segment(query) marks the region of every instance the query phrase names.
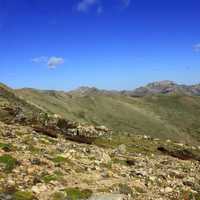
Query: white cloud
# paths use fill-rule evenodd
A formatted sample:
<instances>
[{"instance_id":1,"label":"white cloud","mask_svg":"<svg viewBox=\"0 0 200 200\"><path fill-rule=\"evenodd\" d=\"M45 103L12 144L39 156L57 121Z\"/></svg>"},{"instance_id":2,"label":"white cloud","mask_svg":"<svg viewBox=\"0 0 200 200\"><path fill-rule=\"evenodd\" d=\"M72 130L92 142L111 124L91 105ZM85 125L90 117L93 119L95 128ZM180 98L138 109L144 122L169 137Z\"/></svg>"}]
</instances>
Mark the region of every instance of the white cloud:
<instances>
[{"instance_id":1,"label":"white cloud","mask_svg":"<svg viewBox=\"0 0 200 200\"><path fill-rule=\"evenodd\" d=\"M200 43L196 44L193 46L194 51L199 52L200 52Z\"/></svg>"},{"instance_id":2,"label":"white cloud","mask_svg":"<svg viewBox=\"0 0 200 200\"><path fill-rule=\"evenodd\" d=\"M49 58L47 63L49 68L53 69L57 67L59 65L64 64L64 59L61 57L51 57Z\"/></svg>"},{"instance_id":3,"label":"white cloud","mask_svg":"<svg viewBox=\"0 0 200 200\"><path fill-rule=\"evenodd\" d=\"M65 61L64 58L60 57L52 56L53 57L40 56L42 57L37 57L32 59L31 61L34 63L39 64L45 64L49 67L47 68L53 69L57 67L59 65L64 64Z\"/></svg>"},{"instance_id":4,"label":"white cloud","mask_svg":"<svg viewBox=\"0 0 200 200\"><path fill-rule=\"evenodd\" d=\"M79 1L79 2L77 6L77 11L82 12L88 12L90 9L94 7L96 10L97 14L101 14L103 11L103 7L101 5L101 1L99 0L83 0Z\"/></svg>"}]
</instances>

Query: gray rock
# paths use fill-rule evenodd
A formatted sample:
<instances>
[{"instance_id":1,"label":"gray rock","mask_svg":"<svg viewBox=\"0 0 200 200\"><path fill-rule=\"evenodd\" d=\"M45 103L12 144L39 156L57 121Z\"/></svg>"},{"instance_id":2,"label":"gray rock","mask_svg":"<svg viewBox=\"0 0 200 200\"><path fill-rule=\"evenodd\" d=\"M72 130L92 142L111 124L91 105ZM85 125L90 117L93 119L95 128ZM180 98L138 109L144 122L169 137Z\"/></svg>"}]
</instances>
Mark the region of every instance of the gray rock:
<instances>
[{"instance_id":1,"label":"gray rock","mask_svg":"<svg viewBox=\"0 0 200 200\"><path fill-rule=\"evenodd\" d=\"M122 145L119 145L117 151L119 152L117 153L124 154L126 153L126 145L124 144L120 144Z\"/></svg>"},{"instance_id":2,"label":"gray rock","mask_svg":"<svg viewBox=\"0 0 200 200\"><path fill-rule=\"evenodd\" d=\"M0 194L0 200L12 200L13 199L11 195L7 194Z\"/></svg>"},{"instance_id":3,"label":"gray rock","mask_svg":"<svg viewBox=\"0 0 200 200\"><path fill-rule=\"evenodd\" d=\"M128 199L127 196L119 194L104 194L100 195L94 195L87 200L127 200Z\"/></svg>"}]
</instances>

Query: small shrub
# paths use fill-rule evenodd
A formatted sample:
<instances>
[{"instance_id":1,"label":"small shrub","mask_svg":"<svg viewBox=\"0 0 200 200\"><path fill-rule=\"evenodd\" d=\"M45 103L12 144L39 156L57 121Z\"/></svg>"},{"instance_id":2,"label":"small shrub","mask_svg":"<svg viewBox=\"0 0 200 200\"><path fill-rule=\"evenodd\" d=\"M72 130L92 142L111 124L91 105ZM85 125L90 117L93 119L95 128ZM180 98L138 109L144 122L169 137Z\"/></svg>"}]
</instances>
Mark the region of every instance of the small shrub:
<instances>
[{"instance_id":1,"label":"small shrub","mask_svg":"<svg viewBox=\"0 0 200 200\"><path fill-rule=\"evenodd\" d=\"M18 191L16 192L15 192L13 196L13 200L34 200L35 199L32 193L31 192L23 191Z\"/></svg>"},{"instance_id":2,"label":"small shrub","mask_svg":"<svg viewBox=\"0 0 200 200\"><path fill-rule=\"evenodd\" d=\"M52 195L52 200L66 200L64 193L60 192L57 192Z\"/></svg>"},{"instance_id":3,"label":"small shrub","mask_svg":"<svg viewBox=\"0 0 200 200\"><path fill-rule=\"evenodd\" d=\"M119 158L114 158L113 161L114 163L122 165L126 165L127 167L127 163L126 160L118 159Z\"/></svg>"},{"instance_id":4,"label":"small shrub","mask_svg":"<svg viewBox=\"0 0 200 200\"><path fill-rule=\"evenodd\" d=\"M45 183L49 183L49 182L57 180L59 178L55 175L47 175L43 177L43 179Z\"/></svg>"},{"instance_id":5,"label":"small shrub","mask_svg":"<svg viewBox=\"0 0 200 200\"><path fill-rule=\"evenodd\" d=\"M60 177L64 176L63 175L62 171L58 170L56 170L54 171L55 175L56 175Z\"/></svg>"},{"instance_id":6,"label":"small shrub","mask_svg":"<svg viewBox=\"0 0 200 200\"><path fill-rule=\"evenodd\" d=\"M7 152L12 151L12 145L11 144L1 143L0 144L0 148Z\"/></svg>"},{"instance_id":7,"label":"small shrub","mask_svg":"<svg viewBox=\"0 0 200 200\"><path fill-rule=\"evenodd\" d=\"M119 184L118 188L119 186L119 192L122 194L128 195L129 193L132 197L133 196L133 192L131 188L126 184Z\"/></svg>"},{"instance_id":8,"label":"small shrub","mask_svg":"<svg viewBox=\"0 0 200 200\"><path fill-rule=\"evenodd\" d=\"M58 156L54 158L53 157L53 162L58 163L63 163L67 161L68 160L64 157L62 156Z\"/></svg>"},{"instance_id":9,"label":"small shrub","mask_svg":"<svg viewBox=\"0 0 200 200\"><path fill-rule=\"evenodd\" d=\"M58 171L55 171L54 174L50 175L46 175L42 178L45 183L50 183L48 182L59 180L64 180L62 179L63 175L62 172Z\"/></svg>"},{"instance_id":10,"label":"small shrub","mask_svg":"<svg viewBox=\"0 0 200 200\"><path fill-rule=\"evenodd\" d=\"M18 163L16 159L9 155L4 155L0 156L0 163L4 165L5 166L4 169L6 172L10 172L15 168Z\"/></svg>"},{"instance_id":11,"label":"small shrub","mask_svg":"<svg viewBox=\"0 0 200 200\"><path fill-rule=\"evenodd\" d=\"M68 199L73 200L88 199L90 196L91 198L92 192L92 191L87 189L85 190L81 190L77 188L69 188L65 189L66 194Z\"/></svg>"},{"instance_id":12,"label":"small shrub","mask_svg":"<svg viewBox=\"0 0 200 200\"><path fill-rule=\"evenodd\" d=\"M41 151L42 150L30 144L28 148L31 153L35 154L39 154Z\"/></svg>"}]
</instances>

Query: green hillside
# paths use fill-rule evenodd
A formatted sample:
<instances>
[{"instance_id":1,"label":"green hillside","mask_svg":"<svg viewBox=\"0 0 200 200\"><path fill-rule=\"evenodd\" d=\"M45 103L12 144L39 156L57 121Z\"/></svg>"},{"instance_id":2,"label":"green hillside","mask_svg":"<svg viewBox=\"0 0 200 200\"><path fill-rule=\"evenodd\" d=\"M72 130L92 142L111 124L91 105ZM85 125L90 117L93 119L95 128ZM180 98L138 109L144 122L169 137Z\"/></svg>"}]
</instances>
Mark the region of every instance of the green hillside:
<instances>
[{"instance_id":1,"label":"green hillside","mask_svg":"<svg viewBox=\"0 0 200 200\"><path fill-rule=\"evenodd\" d=\"M115 133L143 134L164 139L172 139L176 141L195 143L200 143L200 97L196 96L178 95L173 94L163 95L150 95L142 97L132 97L115 92L108 92L96 90L88 90L81 92L79 90L67 93L55 91L43 91L31 89L16 90L16 93L29 102L31 102L45 109L46 111L57 114L65 118L82 122L88 122L90 123L104 125L114 130Z\"/></svg>"},{"instance_id":2,"label":"green hillside","mask_svg":"<svg viewBox=\"0 0 200 200\"><path fill-rule=\"evenodd\" d=\"M41 110L41 109L34 105L29 103L24 99L19 97L15 92L14 90L1 83L0 84L0 121L8 121L12 120L13 116L17 114L17 112L23 111L23 112L26 116L27 117L35 115L35 113L39 113Z\"/></svg>"}]
</instances>

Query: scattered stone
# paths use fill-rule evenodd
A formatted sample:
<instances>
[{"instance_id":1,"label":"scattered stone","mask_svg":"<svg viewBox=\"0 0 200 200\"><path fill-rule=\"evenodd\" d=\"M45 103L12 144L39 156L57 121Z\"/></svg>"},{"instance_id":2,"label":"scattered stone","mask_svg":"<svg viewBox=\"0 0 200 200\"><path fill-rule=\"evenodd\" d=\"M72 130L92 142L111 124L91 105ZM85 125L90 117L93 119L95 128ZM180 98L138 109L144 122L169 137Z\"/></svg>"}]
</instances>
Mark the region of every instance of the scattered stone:
<instances>
[{"instance_id":1,"label":"scattered stone","mask_svg":"<svg viewBox=\"0 0 200 200\"><path fill-rule=\"evenodd\" d=\"M194 178L186 178L183 180L183 184L187 186L192 187L195 185L195 181Z\"/></svg>"},{"instance_id":2,"label":"scattered stone","mask_svg":"<svg viewBox=\"0 0 200 200\"><path fill-rule=\"evenodd\" d=\"M141 169L139 170L137 170L131 171L131 175L133 176L146 177L147 176L147 172Z\"/></svg>"},{"instance_id":3,"label":"scattered stone","mask_svg":"<svg viewBox=\"0 0 200 200\"><path fill-rule=\"evenodd\" d=\"M40 165L41 163L40 159L38 158L34 158L31 160L31 164L34 165Z\"/></svg>"},{"instance_id":4,"label":"scattered stone","mask_svg":"<svg viewBox=\"0 0 200 200\"><path fill-rule=\"evenodd\" d=\"M43 184L38 184L34 186L33 186L31 190L32 190L33 193L38 194L42 192L47 191L47 186Z\"/></svg>"},{"instance_id":5,"label":"scattered stone","mask_svg":"<svg viewBox=\"0 0 200 200\"><path fill-rule=\"evenodd\" d=\"M71 138L88 138L93 140L100 135L98 131L107 131L107 129L102 127L97 128L93 127L86 128L86 132L79 126L85 126L78 123L64 124L62 128L54 129L59 133L56 138L32 130L35 128L29 125L11 124L7 124L0 122L0 200L13 199L13 195L18 191L22 192L22 197L29 189L33 197L38 200L55 200L55 198L67 200L74 195L90 194L85 190L95 193L90 199L95 200L104 199L125 200L156 200L183 199L183 191L187 192L188 197L197 198L200 193L200 173L199 162L194 159L177 159L174 153L178 150L183 152L178 154L185 156L188 151L197 156L199 151L188 146L181 147L172 142L166 144L166 140L157 142L153 139L145 139L141 136L130 136L132 145L118 145L123 141L103 140L105 145L99 145L88 144L84 142L76 141L76 139L66 140L67 130ZM157 151L148 152L149 145L159 145L175 156L168 156ZM46 121L46 126L50 127L54 127L57 119L50 122ZM82 130L81 134L75 134L78 128ZM141 149L141 143L146 150L144 153ZM9 131L14 137L9 137ZM9 151L6 150L8 143L9 145ZM42 123L40 127L46 127ZM6 168L11 170L5 170Z\"/></svg>"},{"instance_id":6,"label":"scattered stone","mask_svg":"<svg viewBox=\"0 0 200 200\"><path fill-rule=\"evenodd\" d=\"M125 154L126 152L126 145L124 144L122 144L118 146L117 152L121 154Z\"/></svg>"},{"instance_id":7,"label":"scattered stone","mask_svg":"<svg viewBox=\"0 0 200 200\"><path fill-rule=\"evenodd\" d=\"M176 170L169 170L169 175L172 177L180 179L183 179L185 175L182 173Z\"/></svg>"},{"instance_id":8,"label":"scattered stone","mask_svg":"<svg viewBox=\"0 0 200 200\"><path fill-rule=\"evenodd\" d=\"M138 192L141 193L146 193L147 191L145 184L138 180L134 182L133 185L134 189Z\"/></svg>"},{"instance_id":9,"label":"scattered stone","mask_svg":"<svg viewBox=\"0 0 200 200\"><path fill-rule=\"evenodd\" d=\"M104 194L100 195L95 195L88 199L91 200L128 200L128 197L126 195L116 194Z\"/></svg>"},{"instance_id":10,"label":"scattered stone","mask_svg":"<svg viewBox=\"0 0 200 200\"><path fill-rule=\"evenodd\" d=\"M167 188L161 189L161 192L165 194L165 193L169 193L173 192L173 189L169 187L165 187Z\"/></svg>"}]
</instances>

